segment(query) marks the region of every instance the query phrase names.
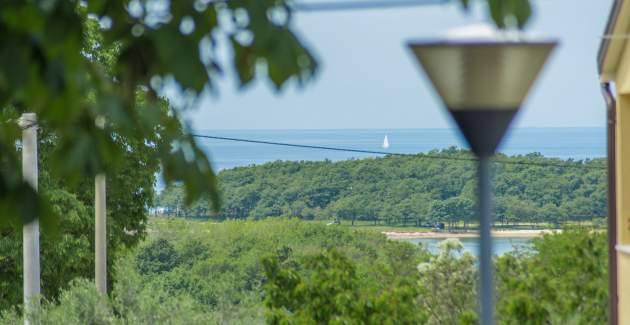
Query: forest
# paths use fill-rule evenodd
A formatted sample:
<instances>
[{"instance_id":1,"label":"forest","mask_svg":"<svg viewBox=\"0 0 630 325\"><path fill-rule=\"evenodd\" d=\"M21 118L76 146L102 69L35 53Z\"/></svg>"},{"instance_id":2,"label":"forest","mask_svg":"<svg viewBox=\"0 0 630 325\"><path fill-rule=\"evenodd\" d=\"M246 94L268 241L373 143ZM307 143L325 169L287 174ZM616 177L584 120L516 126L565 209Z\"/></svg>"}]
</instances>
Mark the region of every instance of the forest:
<instances>
[{"instance_id":1,"label":"forest","mask_svg":"<svg viewBox=\"0 0 630 325\"><path fill-rule=\"evenodd\" d=\"M442 223L467 227L474 222L474 213L476 185L474 161L468 151L453 147L424 154L340 161L304 161L298 162L278 161L255 166L241 167L221 171L218 176L223 207L218 214L210 214L208 200L200 200L190 206L186 207L183 187L177 185L168 187L158 195L155 205L159 214L194 217L210 217L220 219L241 219L256 220L272 217L295 217L306 220L329 220L333 219L370 221L376 224L421 226ZM518 156L497 155L494 163L495 169L494 186L496 227L518 224L541 225L558 228L568 221L602 224L606 213L606 172L603 159L585 160L566 160L544 157L539 153Z\"/></svg>"},{"instance_id":2,"label":"forest","mask_svg":"<svg viewBox=\"0 0 630 325\"><path fill-rule=\"evenodd\" d=\"M149 218L147 238L115 260L111 291L108 296L98 294L90 279L90 272L65 271L75 278L62 285L59 295L44 290L46 299L34 317L38 324L320 324L338 323L359 324L476 324L476 286L478 275L475 257L464 249L457 239L444 240L437 254L407 242L390 240L378 232L279 218L256 221L228 221L219 223L175 218ZM605 324L607 319L607 270L606 237L604 232L594 232L586 228L572 228L556 234L533 239L529 247L496 257L497 317L498 324ZM6 305L0 313L0 324L16 324L22 321L20 310ZM47 273L42 281L48 281L57 275ZM20 282L10 285L20 288Z\"/></svg>"}]
</instances>

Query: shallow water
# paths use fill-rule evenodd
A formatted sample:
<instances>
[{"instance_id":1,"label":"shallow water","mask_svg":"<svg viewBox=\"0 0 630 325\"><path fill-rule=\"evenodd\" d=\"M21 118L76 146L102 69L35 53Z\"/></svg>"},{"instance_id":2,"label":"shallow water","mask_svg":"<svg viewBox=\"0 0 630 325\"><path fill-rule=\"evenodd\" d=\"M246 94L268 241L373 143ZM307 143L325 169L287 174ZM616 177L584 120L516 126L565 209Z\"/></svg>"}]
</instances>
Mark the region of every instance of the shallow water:
<instances>
[{"instance_id":1,"label":"shallow water","mask_svg":"<svg viewBox=\"0 0 630 325\"><path fill-rule=\"evenodd\" d=\"M493 254L500 255L519 249L528 249L531 244L531 238L525 238L519 237L512 238L506 237L508 238L493 238ZM442 238L416 238L414 239L403 239L406 241L416 244L422 243L422 244L427 246L428 250L433 253L439 252L439 243L446 239ZM478 255L479 247L479 242L477 238L460 238L465 250L476 256Z\"/></svg>"}]
</instances>

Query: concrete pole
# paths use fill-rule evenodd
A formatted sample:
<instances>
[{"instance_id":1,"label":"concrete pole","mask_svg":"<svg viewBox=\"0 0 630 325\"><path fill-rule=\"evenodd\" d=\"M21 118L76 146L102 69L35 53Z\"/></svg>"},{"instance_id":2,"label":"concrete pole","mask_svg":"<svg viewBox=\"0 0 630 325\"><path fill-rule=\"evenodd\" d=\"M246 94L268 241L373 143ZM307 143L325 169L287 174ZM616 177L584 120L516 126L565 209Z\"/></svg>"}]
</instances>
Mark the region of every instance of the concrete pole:
<instances>
[{"instance_id":1,"label":"concrete pole","mask_svg":"<svg viewBox=\"0 0 630 325\"><path fill-rule=\"evenodd\" d=\"M494 269L492 259L492 239L491 235L492 217L491 181L490 162L488 156L480 156L478 166L478 185L480 224L480 250L479 254L480 258L479 264L480 280L480 296L481 318L480 324L485 325L491 325L495 324L494 315L495 294L493 277L494 273Z\"/></svg>"},{"instance_id":2,"label":"concrete pole","mask_svg":"<svg viewBox=\"0 0 630 325\"><path fill-rule=\"evenodd\" d=\"M23 224L23 289L24 309L25 315L24 320L24 324L30 324L30 314L39 306L40 284L40 256L39 233L39 225L38 216L32 216L32 221ZM23 179L27 182L37 191L38 187L38 181L37 124L37 117L35 113L24 113L21 117L19 124L23 130L22 133L22 167Z\"/></svg>"},{"instance_id":3,"label":"concrete pole","mask_svg":"<svg viewBox=\"0 0 630 325\"><path fill-rule=\"evenodd\" d=\"M95 281L98 292L105 295L107 294L107 249L106 226L106 178L105 174L98 174L95 178ZM98 128L104 128L105 123L105 119L100 117L95 120Z\"/></svg>"}]
</instances>

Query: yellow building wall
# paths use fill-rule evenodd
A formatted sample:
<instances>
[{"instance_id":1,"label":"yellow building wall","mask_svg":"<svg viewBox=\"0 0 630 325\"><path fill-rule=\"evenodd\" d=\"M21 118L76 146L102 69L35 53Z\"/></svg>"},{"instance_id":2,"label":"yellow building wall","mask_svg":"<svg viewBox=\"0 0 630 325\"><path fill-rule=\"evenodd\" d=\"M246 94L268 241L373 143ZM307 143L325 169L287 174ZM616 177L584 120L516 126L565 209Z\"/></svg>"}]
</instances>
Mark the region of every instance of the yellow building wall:
<instances>
[{"instance_id":1,"label":"yellow building wall","mask_svg":"<svg viewBox=\"0 0 630 325\"><path fill-rule=\"evenodd\" d=\"M619 93L617 97L617 118L616 131L617 139L616 143L617 201L617 243L621 245L626 245L630 244L630 93L627 94Z\"/></svg>"},{"instance_id":2,"label":"yellow building wall","mask_svg":"<svg viewBox=\"0 0 630 325\"><path fill-rule=\"evenodd\" d=\"M619 302L618 306L619 322L620 325L630 325L630 279L629 275L630 267L630 253L617 253L618 263L618 292Z\"/></svg>"},{"instance_id":3,"label":"yellow building wall","mask_svg":"<svg viewBox=\"0 0 630 325\"><path fill-rule=\"evenodd\" d=\"M618 246L617 255L618 307L619 325L630 325L630 48L626 48L620 62L616 80L617 90L616 140L616 156L617 204L616 208L617 216L617 242Z\"/></svg>"}]
</instances>

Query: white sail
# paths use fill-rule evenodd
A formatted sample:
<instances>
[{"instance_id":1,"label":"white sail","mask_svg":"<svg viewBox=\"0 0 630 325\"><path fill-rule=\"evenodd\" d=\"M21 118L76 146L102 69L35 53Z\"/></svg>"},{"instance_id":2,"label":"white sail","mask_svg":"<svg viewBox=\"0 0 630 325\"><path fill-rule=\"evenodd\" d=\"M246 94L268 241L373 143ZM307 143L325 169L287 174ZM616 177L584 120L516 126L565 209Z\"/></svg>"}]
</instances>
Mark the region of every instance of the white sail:
<instances>
[{"instance_id":1,"label":"white sail","mask_svg":"<svg viewBox=\"0 0 630 325\"><path fill-rule=\"evenodd\" d=\"M390 145L389 144L388 137L389 136L385 135L382 146L384 149L388 149Z\"/></svg>"}]
</instances>

